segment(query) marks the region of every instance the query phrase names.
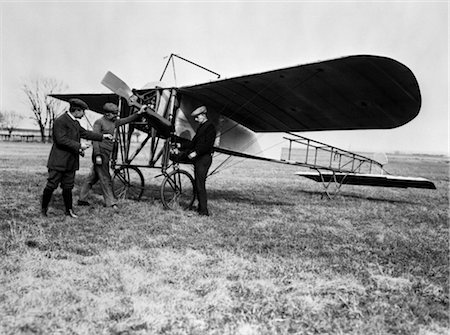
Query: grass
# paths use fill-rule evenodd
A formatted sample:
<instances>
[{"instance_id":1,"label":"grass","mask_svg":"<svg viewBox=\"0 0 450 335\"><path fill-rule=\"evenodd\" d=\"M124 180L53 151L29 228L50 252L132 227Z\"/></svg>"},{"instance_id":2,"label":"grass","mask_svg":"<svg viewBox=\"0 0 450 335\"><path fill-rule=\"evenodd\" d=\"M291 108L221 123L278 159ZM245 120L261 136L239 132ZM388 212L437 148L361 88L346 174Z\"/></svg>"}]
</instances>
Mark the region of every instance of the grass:
<instances>
[{"instance_id":1,"label":"grass","mask_svg":"<svg viewBox=\"0 0 450 335\"><path fill-rule=\"evenodd\" d=\"M390 158L387 170L395 174L427 177L436 183L437 190L399 189L353 186L345 186L341 195L330 201L323 198L320 184L294 176L295 167L246 160L225 169L208 180L211 217L188 216L185 211L165 211L157 197L161 178L153 178L159 171L144 169L147 187L142 201L121 201L119 214L101 206L103 201L98 188L94 188L91 198L93 206L75 208L80 215L78 220L64 219L60 189L56 192L47 219L39 215L39 200L47 178L46 161L51 146L43 144L2 142L0 150L0 334L433 334L447 334L449 330L449 274L448 157L399 155ZM89 168L89 158L85 157L76 178L75 199Z\"/></svg>"}]
</instances>

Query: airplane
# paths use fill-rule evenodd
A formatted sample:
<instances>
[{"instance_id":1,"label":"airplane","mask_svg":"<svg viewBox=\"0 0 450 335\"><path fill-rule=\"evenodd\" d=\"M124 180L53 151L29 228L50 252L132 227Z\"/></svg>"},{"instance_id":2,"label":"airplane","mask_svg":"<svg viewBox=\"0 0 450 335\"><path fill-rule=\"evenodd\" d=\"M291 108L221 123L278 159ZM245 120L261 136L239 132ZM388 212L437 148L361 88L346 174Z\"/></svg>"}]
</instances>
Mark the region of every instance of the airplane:
<instances>
[{"instance_id":1,"label":"airplane","mask_svg":"<svg viewBox=\"0 0 450 335\"><path fill-rule=\"evenodd\" d=\"M202 105L207 107L208 117L216 126L218 133L215 144L215 152L235 157L240 157L293 165L309 169L295 174L323 183L326 195L330 198L336 195L344 184L390 187L436 189L434 183L424 178L391 175L382 167L388 162L384 159L374 159L348 151L295 134L299 132L314 131L389 129L402 126L418 116L421 105L421 97L419 85L412 71L405 65L389 57L370 55L355 55L248 75L222 79L218 74L172 53L163 72L162 79L170 61L177 57L217 75L218 79L203 83L178 87L167 87L160 81L139 89L132 89L118 77L108 70L101 83L113 93L83 94L50 94L55 98L65 101L75 98L83 99L92 111L102 114L102 106L107 102L113 102L119 105L121 118L136 112L143 104L148 106L147 112L141 121L120 127L116 133L117 148L111 162L114 173L113 182L116 195L120 198L140 199L144 191L144 179L140 168L160 168L164 179L161 185L161 199L165 208L191 207L195 199L194 184L191 174L179 166L185 163L171 153L176 143L191 140L195 133L196 124L190 114L193 110ZM265 157L258 142L257 133L287 133L285 138L289 143L288 157L277 159ZM131 154L131 138L136 129L147 135L135 151ZM135 159L150 140L150 157L147 164L136 164ZM293 143L303 146L301 158L291 159Z\"/></svg>"}]
</instances>

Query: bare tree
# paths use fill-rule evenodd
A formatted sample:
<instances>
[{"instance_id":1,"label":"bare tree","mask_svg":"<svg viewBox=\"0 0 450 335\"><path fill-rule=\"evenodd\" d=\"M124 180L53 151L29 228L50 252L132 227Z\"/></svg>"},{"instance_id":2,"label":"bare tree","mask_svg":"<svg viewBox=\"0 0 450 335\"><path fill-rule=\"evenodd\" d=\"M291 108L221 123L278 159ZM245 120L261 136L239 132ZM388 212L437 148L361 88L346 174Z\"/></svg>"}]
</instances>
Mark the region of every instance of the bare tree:
<instances>
[{"instance_id":1,"label":"bare tree","mask_svg":"<svg viewBox=\"0 0 450 335\"><path fill-rule=\"evenodd\" d=\"M55 93L60 93L62 90L67 89L67 85L62 82L52 78L37 77L29 80L23 84L22 89L25 94L33 112L33 118L39 127L41 135L42 142L45 142L46 135L45 133L46 127L48 131L48 138L51 135L54 121L55 119L62 110L61 101L51 97L48 95Z\"/></svg>"},{"instance_id":2,"label":"bare tree","mask_svg":"<svg viewBox=\"0 0 450 335\"><path fill-rule=\"evenodd\" d=\"M20 115L14 111L3 111L5 112L0 112L0 124L3 128L7 130L9 134L9 137L11 137L12 132L16 129L19 123L23 118L24 117Z\"/></svg>"}]
</instances>

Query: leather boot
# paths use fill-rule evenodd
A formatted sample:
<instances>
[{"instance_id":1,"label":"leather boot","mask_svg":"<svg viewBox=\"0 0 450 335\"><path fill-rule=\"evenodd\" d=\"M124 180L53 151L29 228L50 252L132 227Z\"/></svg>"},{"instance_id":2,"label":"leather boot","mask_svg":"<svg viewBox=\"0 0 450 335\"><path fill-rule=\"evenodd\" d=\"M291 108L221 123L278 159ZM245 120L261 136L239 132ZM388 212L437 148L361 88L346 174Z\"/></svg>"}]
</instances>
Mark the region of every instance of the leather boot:
<instances>
[{"instance_id":1,"label":"leather boot","mask_svg":"<svg viewBox=\"0 0 450 335\"><path fill-rule=\"evenodd\" d=\"M62 194L65 207L65 214L73 218L77 218L78 216L73 212L72 205L72 190L70 189L63 189Z\"/></svg>"},{"instance_id":2,"label":"leather boot","mask_svg":"<svg viewBox=\"0 0 450 335\"><path fill-rule=\"evenodd\" d=\"M45 216L47 216L47 214L48 206L51 200L53 192L53 189L46 187L45 187L43 192L41 206L41 214Z\"/></svg>"}]
</instances>

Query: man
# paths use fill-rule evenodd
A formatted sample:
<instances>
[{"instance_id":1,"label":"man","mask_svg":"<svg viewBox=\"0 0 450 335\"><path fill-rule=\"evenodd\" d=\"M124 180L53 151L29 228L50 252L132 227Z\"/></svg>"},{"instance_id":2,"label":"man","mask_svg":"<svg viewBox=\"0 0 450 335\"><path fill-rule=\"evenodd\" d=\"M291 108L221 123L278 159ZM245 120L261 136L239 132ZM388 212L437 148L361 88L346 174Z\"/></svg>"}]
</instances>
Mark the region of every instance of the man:
<instances>
[{"instance_id":1,"label":"man","mask_svg":"<svg viewBox=\"0 0 450 335\"><path fill-rule=\"evenodd\" d=\"M117 202L113 192L109 163L113 149L114 142L108 141L101 142L93 142L93 151L92 155L93 165L90 173L82 186L78 202L78 205L83 206L89 206L90 204L87 200L88 195L90 190L95 183L99 182L105 203L105 207L111 207L116 211L118 211ZM104 116L94 122L93 129L94 132L113 135L116 127L132 122L141 117L142 113L145 113L146 106L142 107L139 112L123 119L117 119L119 111L118 106L113 103L105 103L103 107Z\"/></svg>"},{"instance_id":2,"label":"man","mask_svg":"<svg viewBox=\"0 0 450 335\"><path fill-rule=\"evenodd\" d=\"M186 150L189 159L191 159L194 163L194 172L195 178L196 194L198 201L198 211L199 215L209 216L207 205L206 179L208 171L212 163L212 156L214 144L216 136L216 129L213 123L208 120L206 106L201 106L191 113L195 121L199 123L199 126L191 142L187 145Z\"/></svg>"},{"instance_id":3,"label":"man","mask_svg":"<svg viewBox=\"0 0 450 335\"><path fill-rule=\"evenodd\" d=\"M48 207L54 190L60 185L62 189L62 193L65 209L65 215L76 219L77 217L72 208L72 190L74 186L75 173L79 168L79 155L84 156L84 152L90 145L80 143L80 138L97 141L108 139L112 140L112 136L109 133L104 135L86 130L81 126L77 120L83 117L88 106L82 99L69 99L70 106L68 111L56 119L53 126L53 143L47 164L48 170L48 177L46 186L43 191L41 213L45 216L47 216Z\"/></svg>"}]
</instances>

